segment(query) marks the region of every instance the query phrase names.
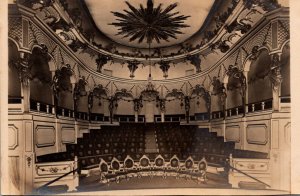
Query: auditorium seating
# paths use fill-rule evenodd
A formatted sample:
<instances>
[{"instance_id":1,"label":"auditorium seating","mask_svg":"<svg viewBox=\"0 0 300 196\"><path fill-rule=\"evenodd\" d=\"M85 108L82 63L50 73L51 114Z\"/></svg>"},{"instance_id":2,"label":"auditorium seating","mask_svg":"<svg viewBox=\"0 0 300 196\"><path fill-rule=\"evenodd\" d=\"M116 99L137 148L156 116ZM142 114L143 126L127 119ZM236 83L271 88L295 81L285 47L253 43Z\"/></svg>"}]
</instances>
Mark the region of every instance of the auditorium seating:
<instances>
[{"instance_id":1,"label":"auditorium seating","mask_svg":"<svg viewBox=\"0 0 300 196\"><path fill-rule=\"evenodd\" d=\"M66 152L50 154L37 157L37 162L48 162L74 160L75 155L78 159L79 174L81 170L98 169L100 172L100 180L102 183L119 182L123 179L129 179L133 177L154 176L160 176L164 178L171 176L178 178L194 179L199 182L206 181L206 170L208 166L219 167L226 167L230 154L234 157L245 158L266 158L268 154L258 152L248 151L235 149L235 142L224 142L224 138L219 136L214 132L210 132L206 129L191 125L181 125L178 123L158 123L150 126L155 130L156 143L159 151L154 153L145 153L145 132L149 129L145 129L146 125L141 123L124 123L119 126L103 126L97 130L92 130L88 133L84 133L82 138L77 138L77 144L66 144Z\"/></svg>"},{"instance_id":2,"label":"auditorium seating","mask_svg":"<svg viewBox=\"0 0 300 196\"><path fill-rule=\"evenodd\" d=\"M215 164L223 164L226 160L226 159L233 150L235 145L234 142L224 142L224 137L218 137L215 132L209 132L208 129L201 129L196 126L180 126L173 123L165 123L157 127L156 132L157 140L160 153L172 153L178 155L180 160L186 159L190 156L195 160L199 160L204 156L208 162Z\"/></svg>"}]
</instances>

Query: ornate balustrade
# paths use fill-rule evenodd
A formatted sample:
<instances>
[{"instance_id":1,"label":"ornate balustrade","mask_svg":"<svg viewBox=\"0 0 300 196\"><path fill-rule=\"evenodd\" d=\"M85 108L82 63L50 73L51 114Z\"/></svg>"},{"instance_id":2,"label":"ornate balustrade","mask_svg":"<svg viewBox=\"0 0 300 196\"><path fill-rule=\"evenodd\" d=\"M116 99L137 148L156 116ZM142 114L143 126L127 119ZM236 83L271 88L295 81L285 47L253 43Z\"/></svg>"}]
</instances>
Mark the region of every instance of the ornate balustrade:
<instances>
[{"instance_id":1,"label":"ornate balustrade","mask_svg":"<svg viewBox=\"0 0 300 196\"><path fill-rule=\"evenodd\" d=\"M185 159L180 159L175 155L169 155L168 158L165 158L166 154L151 154L147 155L142 153L140 156L135 156L126 155L119 159L110 155L105 157L101 156L93 157L85 157L79 158L79 163L87 163L87 159L96 159L98 163L91 166L81 167L82 170L86 169L99 168L100 172L100 183L109 183L113 181L119 183L121 179L128 179L133 177L152 176L161 176L163 177L172 176L188 178L197 180L199 182L203 182L207 180L206 176L206 172L208 168L208 164L206 161L205 157L201 157L195 161L192 157L188 157Z\"/></svg>"},{"instance_id":2,"label":"ornate balustrade","mask_svg":"<svg viewBox=\"0 0 300 196\"><path fill-rule=\"evenodd\" d=\"M250 103L246 105L246 114L249 113L263 111L268 110L272 110L272 99L267 99L269 100L259 101L261 102ZM226 110L225 113L225 117L229 117L242 115L244 114L244 110L243 106L240 106L232 108ZM212 113L212 119L219 119L224 118L224 112L222 111L215 111L213 112ZM285 100L289 101L289 98L284 98L281 100L285 101Z\"/></svg>"}]
</instances>

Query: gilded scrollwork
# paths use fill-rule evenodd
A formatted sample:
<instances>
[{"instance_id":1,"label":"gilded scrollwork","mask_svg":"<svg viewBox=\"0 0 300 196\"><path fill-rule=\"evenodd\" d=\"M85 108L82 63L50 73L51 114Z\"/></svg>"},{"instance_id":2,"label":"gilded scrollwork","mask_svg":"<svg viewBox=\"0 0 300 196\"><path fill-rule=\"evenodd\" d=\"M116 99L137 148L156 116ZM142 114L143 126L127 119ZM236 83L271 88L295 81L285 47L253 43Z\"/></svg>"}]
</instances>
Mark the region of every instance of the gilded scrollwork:
<instances>
[{"instance_id":1,"label":"gilded scrollwork","mask_svg":"<svg viewBox=\"0 0 300 196\"><path fill-rule=\"evenodd\" d=\"M271 68L269 73L269 77L272 84L273 89L275 92L279 92L278 91L283 79L281 74L281 70L280 59L278 54L274 54L272 59L272 63Z\"/></svg>"},{"instance_id":2,"label":"gilded scrollwork","mask_svg":"<svg viewBox=\"0 0 300 196\"><path fill-rule=\"evenodd\" d=\"M27 86L29 85L30 81L32 78L31 71L30 73L31 67L29 61L29 57L30 55L26 53L23 53L22 57L20 57L16 60L15 61L11 61L10 64L12 65L17 69L19 77L20 82L24 85Z\"/></svg>"}]
</instances>

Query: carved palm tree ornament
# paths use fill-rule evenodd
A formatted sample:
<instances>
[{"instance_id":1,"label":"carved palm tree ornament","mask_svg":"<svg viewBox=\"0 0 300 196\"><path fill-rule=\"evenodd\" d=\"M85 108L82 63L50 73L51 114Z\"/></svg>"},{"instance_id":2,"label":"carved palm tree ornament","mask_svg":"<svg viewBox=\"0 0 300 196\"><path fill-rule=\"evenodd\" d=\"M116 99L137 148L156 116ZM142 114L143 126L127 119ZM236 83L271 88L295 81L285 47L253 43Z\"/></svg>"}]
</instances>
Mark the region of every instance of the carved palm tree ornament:
<instances>
[{"instance_id":1,"label":"carved palm tree ornament","mask_svg":"<svg viewBox=\"0 0 300 196\"><path fill-rule=\"evenodd\" d=\"M117 35L123 35L123 37L130 37L129 41L131 42L137 40L140 44L145 40L149 45L154 40L158 43L160 43L160 40L169 41L169 38L177 39L176 34L181 34L183 33L179 30L190 26L183 23L189 16L179 15L179 12L171 12L176 8L178 4L174 3L168 6L164 10L161 3L155 9L154 6L153 0L148 0L146 9L141 3L139 8L135 8L127 0L126 3L130 10L124 10L125 13L117 12L111 12L118 18L115 20L119 21L109 24L118 27L118 31Z\"/></svg>"}]
</instances>

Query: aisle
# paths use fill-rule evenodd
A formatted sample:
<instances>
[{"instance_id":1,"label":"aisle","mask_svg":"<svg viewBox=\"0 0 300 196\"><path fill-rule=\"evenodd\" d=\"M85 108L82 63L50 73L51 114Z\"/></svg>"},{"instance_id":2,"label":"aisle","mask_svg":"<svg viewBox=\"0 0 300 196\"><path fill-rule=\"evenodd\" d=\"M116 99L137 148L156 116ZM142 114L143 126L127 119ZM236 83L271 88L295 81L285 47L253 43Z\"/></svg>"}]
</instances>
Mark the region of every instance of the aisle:
<instances>
[{"instance_id":1,"label":"aisle","mask_svg":"<svg viewBox=\"0 0 300 196\"><path fill-rule=\"evenodd\" d=\"M148 153L157 153L158 151L156 140L155 132L154 127L155 126L149 126L145 132L145 152Z\"/></svg>"}]
</instances>

